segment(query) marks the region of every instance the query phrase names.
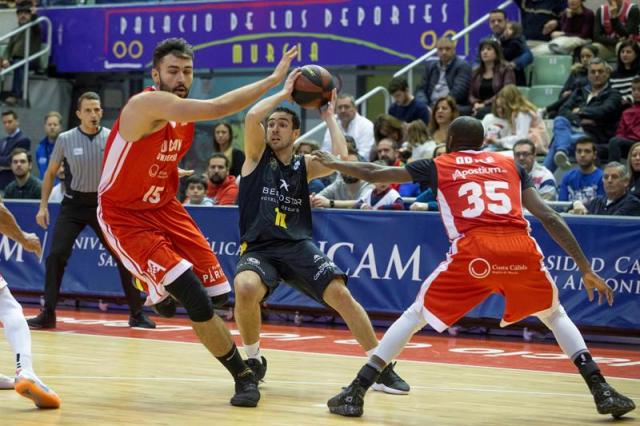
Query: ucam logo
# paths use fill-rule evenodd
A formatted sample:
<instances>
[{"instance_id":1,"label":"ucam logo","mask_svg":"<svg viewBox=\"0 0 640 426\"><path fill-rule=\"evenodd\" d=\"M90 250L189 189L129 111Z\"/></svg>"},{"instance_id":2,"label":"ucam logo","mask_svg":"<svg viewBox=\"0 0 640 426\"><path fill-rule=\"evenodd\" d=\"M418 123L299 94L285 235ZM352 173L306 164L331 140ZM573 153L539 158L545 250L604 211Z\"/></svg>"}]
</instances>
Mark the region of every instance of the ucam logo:
<instances>
[{"instance_id":1,"label":"ucam logo","mask_svg":"<svg viewBox=\"0 0 640 426\"><path fill-rule=\"evenodd\" d=\"M23 257L23 249L21 245L7 237L6 235L2 235L0 242L0 256L7 262L11 260L15 260L17 262L24 262Z\"/></svg>"}]
</instances>

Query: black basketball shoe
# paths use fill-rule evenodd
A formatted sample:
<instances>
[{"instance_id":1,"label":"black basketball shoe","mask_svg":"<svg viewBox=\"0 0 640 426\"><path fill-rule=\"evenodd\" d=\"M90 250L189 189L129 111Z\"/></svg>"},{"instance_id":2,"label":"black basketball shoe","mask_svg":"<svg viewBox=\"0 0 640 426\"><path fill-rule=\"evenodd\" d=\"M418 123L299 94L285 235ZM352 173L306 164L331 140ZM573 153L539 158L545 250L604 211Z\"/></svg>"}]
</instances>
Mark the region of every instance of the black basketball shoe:
<instances>
[{"instance_id":1,"label":"black basketball shoe","mask_svg":"<svg viewBox=\"0 0 640 426\"><path fill-rule=\"evenodd\" d=\"M360 383L357 377L350 385L337 395L330 399L327 404L328 408L331 413L349 417L359 417L363 415L364 396L366 391Z\"/></svg>"},{"instance_id":2,"label":"black basketball shoe","mask_svg":"<svg viewBox=\"0 0 640 426\"><path fill-rule=\"evenodd\" d=\"M380 374L376 382L372 385L372 389L390 394L405 395L409 393L410 387L394 370L396 363L389 363L386 367Z\"/></svg>"},{"instance_id":3,"label":"black basketball shoe","mask_svg":"<svg viewBox=\"0 0 640 426\"><path fill-rule=\"evenodd\" d=\"M230 401L231 405L239 407L256 407L260 398L260 393L258 389L258 382L253 372L250 369L246 369L240 376L235 379L235 393Z\"/></svg>"},{"instance_id":4,"label":"black basketball shoe","mask_svg":"<svg viewBox=\"0 0 640 426\"><path fill-rule=\"evenodd\" d=\"M255 376L258 381L262 381L265 376L267 368L267 362L263 355L261 358L261 362L256 359L251 358L245 359L245 364L251 369Z\"/></svg>"},{"instance_id":5,"label":"black basketball shoe","mask_svg":"<svg viewBox=\"0 0 640 426\"><path fill-rule=\"evenodd\" d=\"M156 304L151 306L152 310L157 314L162 317L166 318L170 318L174 316L176 312L176 303L172 296L168 296L163 300Z\"/></svg>"},{"instance_id":6,"label":"black basketball shoe","mask_svg":"<svg viewBox=\"0 0 640 426\"><path fill-rule=\"evenodd\" d=\"M591 390L599 414L610 414L615 418L620 418L620 417L636 408L635 403L629 398L619 393L607 383L599 383L592 386Z\"/></svg>"}]
</instances>

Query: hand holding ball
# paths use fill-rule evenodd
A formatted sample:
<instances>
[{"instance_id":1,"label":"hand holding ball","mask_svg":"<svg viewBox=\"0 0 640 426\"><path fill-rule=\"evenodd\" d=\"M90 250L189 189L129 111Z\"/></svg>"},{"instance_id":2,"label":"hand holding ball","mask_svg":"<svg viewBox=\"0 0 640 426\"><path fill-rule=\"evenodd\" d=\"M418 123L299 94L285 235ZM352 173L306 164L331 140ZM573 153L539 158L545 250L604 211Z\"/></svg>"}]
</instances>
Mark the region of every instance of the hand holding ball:
<instances>
[{"instance_id":1,"label":"hand holding ball","mask_svg":"<svg viewBox=\"0 0 640 426\"><path fill-rule=\"evenodd\" d=\"M317 109L329 102L331 98L334 87L333 76L325 69L317 65L307 65L301 68L301 73L295 81L292 97L295 102L302 107L308 109Z\"/></svg>"}]
</instances>

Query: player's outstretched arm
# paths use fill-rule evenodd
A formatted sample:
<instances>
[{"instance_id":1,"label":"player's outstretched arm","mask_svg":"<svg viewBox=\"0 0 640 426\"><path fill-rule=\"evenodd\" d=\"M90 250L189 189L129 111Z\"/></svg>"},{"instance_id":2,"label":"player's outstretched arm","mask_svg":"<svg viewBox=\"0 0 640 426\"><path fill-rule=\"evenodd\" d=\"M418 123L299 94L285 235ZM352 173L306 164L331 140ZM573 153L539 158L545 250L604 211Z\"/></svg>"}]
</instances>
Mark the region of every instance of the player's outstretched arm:
<instances>
[{"instance_id":1,"label":"player's outstretched arm","mask_svg":"<svg viewBox=\"0 0 640 426\"><path fill-rule=\"evenodd\" d=\"M593 271L589 262L572 232L562 217L554 210L545 203L535 188L527 188L523 193L523 206L540 221L546 230L564 251L573 258L582 274L585 287L590 301L594 298L593 293L593 289L597 289L599 296L599 305L605 297L610 306L613 302L613 290Z\"/></svg>"},{"instance_id":2,"label":"player's outstretched arm","mask_svg":"<svg viewBox=\"0 0 640 426\"><path fill-rule=\"evenodd\" d=\"M242 175L248 175L259 161L265 148L265 130L262 123L269 113L283 102L291 99L294 83L300 73L300 69L295 69L288 76L282 89L276 93L256 103L247 113L245 117L244 142L245 162L243 167Z\"/></svg>"},{"instance_id":3,"label":"player's outstretched arm","mask_svg":"<svg viewBox=\"0 0 640 426\"><path fill-rule=\"evenodd\" d=\"M0 199L0 233L5 235L17 242L24 247L25 250L32 252L39 256L40 256L42 250L39 239L35 234L23 232L17 223L13 214L9 211Z\"/></svg>"},{"instance_id":4,"label":"player's outstretched arm","mask_svg":"<svg viewBox=\"0 0 640 426\"><path fill-rule=\"evenodd\" d=\"M385 166L372 163L343 161L331 154L323 151L313 151L312 156L313 160L321 163L326 167L350 176L357 177L368 182L394 183L407 182L411 182L412 178L408 171L403 167L399 167Z\"/></svg>"},{"instance_id":5,"label":"player's outstretched arm","mask_svg":"<svg viewBox=\"0 0 640 426\"><path fill-rule=\"evenodd\" d=\"M157 130L159 126L169 121L180 122L191 122L217 119L233 114L244 109L271 89L281 83L287 74L291 62L297 54L297 47L293 47L286 52L272 74L261 80L226 93L218 97L207 100L184 99L172 93L161 91L145 92L133 97L122 110L120 121L120 132L125 140L133 142L152 132Z\"/></svg>"},{"instance_id":6,"label":"player's outstretched arm","mask_svg":"<svg viewBox=\"0 0 640 426\"><path fill-rule=\"evenodd\" d=\"M348 155L347 145L346 140L342 131L338 125L335 114L335 104L337 97L337 91L335 88L332 92L331 101L321 108L320 113L321 117L327 125L331 140L331 153L341 159L346 159ZM311 156L305 156L307 163L307 175L309 180L329 175L334 171L320 163L322 162L312 160Z\"/></svg>"}]
</instances>

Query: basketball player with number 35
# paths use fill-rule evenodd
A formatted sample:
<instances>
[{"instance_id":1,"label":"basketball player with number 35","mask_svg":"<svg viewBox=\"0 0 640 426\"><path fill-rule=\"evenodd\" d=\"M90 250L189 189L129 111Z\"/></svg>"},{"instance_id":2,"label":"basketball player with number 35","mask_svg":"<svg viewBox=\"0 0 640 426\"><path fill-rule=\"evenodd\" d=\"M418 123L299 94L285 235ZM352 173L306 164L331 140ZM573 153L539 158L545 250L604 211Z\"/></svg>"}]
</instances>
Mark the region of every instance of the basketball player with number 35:
<instances>
[{"instance_id":1,"label":"basketball player with number 35","mask_svg":"<svg viewBox=\"0 0 640 426\"><path fill-rule=\"evenodd\" d=\"M605 380L587 348L580 333L559 302L557 289L543 262L543 256L536 242L530 235L529 223L523 216L523 206L540 221L551 236L575 261L580 271L589 300L593 300L593 289L597 290L599 302L613 303L613 291L593 270L572 233L560 215L548 206L540 196L525 171L512 158L489 152L480 151L484 138L484 129L480 121L470 117L459 117L450 124L447 139L447 153L432 160L419 160L402 167L390 167L373 164L340 161L323 152L311 153L319 162L344 174L372 182L417 182L428 185L436 193L442 219L452 245L447 257L423 283L415 301L388 330L374 353L348 388L328 401L330 412L345 416L359 416L363 415L364 395L382 369L399 354L413 334L428 324L441 333L494 292L503 295L506 303L502 321L503 326L519 321L529 316L536 316L551 330L564 353L573 361L592 393L598 413L619 417L635 408L634 402L616 391Z\"/></svg>"}]
</instances>

